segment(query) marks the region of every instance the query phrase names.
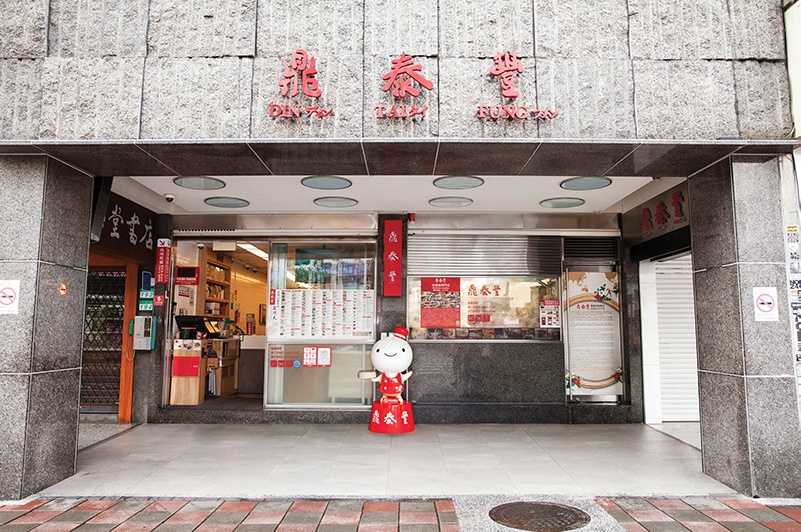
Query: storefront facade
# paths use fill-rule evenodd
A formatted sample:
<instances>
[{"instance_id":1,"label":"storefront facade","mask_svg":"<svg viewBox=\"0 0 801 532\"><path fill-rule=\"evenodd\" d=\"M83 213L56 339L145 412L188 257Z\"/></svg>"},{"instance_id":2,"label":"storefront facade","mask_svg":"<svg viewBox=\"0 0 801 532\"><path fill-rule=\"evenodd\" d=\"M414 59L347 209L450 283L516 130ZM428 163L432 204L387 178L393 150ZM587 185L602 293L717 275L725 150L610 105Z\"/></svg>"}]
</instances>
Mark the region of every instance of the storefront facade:
<instances>
[{"instance_id":1,"label":"storefront facade","mask_svg":"<svg viewBox=\"0 0 801 532\"><path fill-rule=\"evenodd\" d=\"M9 333L0 352L3 431L0 499L24 497L73 473L91 221L106 210L92 196L99 177L114 177L112 191L160 215L151 228L154 251L153 289L136 313L156 317L154 348L135 351L132 419L143 422L367 422L372 392L341 377L369 360L369 345L398 324L411 328L415 357L409 393L418 423L639 423L643 421L643 366L638 274L640 261L692 250L704 472L749 495L800 497L801 439L795 332L798 205L783 12L792 2L607 2L578 6L550 2L419 2L411 4L241 2L194 8L166 1L113 2L98 9L54 0L33 6L21 1L3 4L0 49L0 178L3 209L0 237L1 321ZM243 344L237 385L258 394L259 383L242 379L263 371L260 408L217 410L172 403L175 372L175 315L235 316L238 310L264 342ZM280 317L297 299L313 309L333 292L344 301L362 297L360 325L311 342L317 324ZM230 250L253 240L270 252L269 267L238 264ZM244 284L265 276L264 311L233 292L232 274ZM176 177L211 176L225 184L218 191L181 187ZM346 188L311 187L302 180L321 175L347 180ZM124 219L122 237L142 241L144 222ZM208 275L212 282L191 281L177 282L180 267ZM477 177L479 186L436 183L442 177ZM595 355L604 367L581 366ZM281 339L284 326L302 331ZM325 383L337 393L317 393Z\"/></svg>"}]
</instances>

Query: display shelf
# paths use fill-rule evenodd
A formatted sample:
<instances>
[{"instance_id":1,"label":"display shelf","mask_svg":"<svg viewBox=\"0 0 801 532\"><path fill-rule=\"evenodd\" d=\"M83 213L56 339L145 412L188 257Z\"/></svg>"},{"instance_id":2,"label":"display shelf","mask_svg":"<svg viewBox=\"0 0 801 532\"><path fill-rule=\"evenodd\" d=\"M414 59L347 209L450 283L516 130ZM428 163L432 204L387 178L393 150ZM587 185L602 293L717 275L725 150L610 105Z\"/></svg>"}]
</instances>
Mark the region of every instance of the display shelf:
<instances>
[{"instance_id":1,"label":"display shelf","mask_svg":"<svg viewBox=\"0 0 801 532\"><path fill-rule=\"evenodd\" d=\"M198 294L196 313L210 318L223 319L230 317L231 303L231 258L224 254L204 249L199 252L199 265Z\"/></svg>"}]
</instances>

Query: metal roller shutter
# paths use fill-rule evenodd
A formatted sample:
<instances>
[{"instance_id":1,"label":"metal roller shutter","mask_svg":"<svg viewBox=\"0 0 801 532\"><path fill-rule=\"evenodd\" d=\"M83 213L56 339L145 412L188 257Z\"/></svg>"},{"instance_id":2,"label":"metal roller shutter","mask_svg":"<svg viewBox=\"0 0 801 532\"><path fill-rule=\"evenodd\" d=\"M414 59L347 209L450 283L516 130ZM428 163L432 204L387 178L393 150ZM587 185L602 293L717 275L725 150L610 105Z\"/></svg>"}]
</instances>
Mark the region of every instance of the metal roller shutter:
<instances>
[{"instance_id":1,"label":"metal roller shutter","mask_svg":"<svg viewBox=\"0 0 801 532\"><path fill-rule=\"evenodd\" d=\"M660 373L662 408L662 421L699 421L698 382L692 268L691 256L656 263L657 316L659 333Z\"/></svg>"},{"instance_id":2,"label":"metal roller shutter","mask_svg":"<svg viewBox=\"0 0 801 532\"><path fill-rule=\"evenodd\" d=\"M449 275L458 276L485 276L489 275L506 276L561 275L562 239L558 237L467 235L409 235L407 253L407 274L412 277Z\"/></svg>"}]
</instances>

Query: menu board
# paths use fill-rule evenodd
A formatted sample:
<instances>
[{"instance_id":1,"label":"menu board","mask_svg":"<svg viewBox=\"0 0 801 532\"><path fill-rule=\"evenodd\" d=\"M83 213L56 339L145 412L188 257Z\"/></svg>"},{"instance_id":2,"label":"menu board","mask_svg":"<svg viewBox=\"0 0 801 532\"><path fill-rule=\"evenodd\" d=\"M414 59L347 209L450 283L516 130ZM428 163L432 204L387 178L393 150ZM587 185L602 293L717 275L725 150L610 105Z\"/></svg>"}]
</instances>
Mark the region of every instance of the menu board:
<instances>
[{"instance_id":1,"label":"menu board","mask_svg":"<svg viewBox=\"0 0 801 532\"><path fill-rule=\"evenodd\" d=\"M375 290L331 290L287 289L287 290L270 290L270 298L268 328L268 338L273 341L277 339L303 339L316 338L327 339L372 338L374 328L375 306Z\"/></svg>"}]
</instances>

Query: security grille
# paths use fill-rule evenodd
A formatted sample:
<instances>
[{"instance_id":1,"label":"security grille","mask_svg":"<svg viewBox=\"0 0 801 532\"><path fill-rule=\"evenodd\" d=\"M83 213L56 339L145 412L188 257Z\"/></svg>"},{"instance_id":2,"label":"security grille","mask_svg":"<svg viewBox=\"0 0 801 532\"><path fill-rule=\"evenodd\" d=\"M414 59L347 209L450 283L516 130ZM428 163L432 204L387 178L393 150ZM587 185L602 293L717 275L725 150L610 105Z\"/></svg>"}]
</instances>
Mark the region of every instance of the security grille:
<instances>
[{"instance_id":1,"label":"security grille","mask_svg":"<svg viewBox=\"0 0 801 532\"><path fill-rule=\"evenodd\" d=\"M125 268L103 267L90 267L88 275L83 350L81 389L81 412L116 412L119 398L123 329L124 324Z\"/></svg>"}]
</instances>

